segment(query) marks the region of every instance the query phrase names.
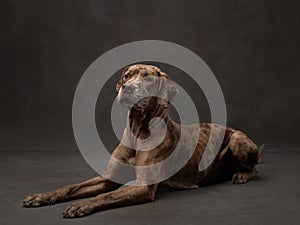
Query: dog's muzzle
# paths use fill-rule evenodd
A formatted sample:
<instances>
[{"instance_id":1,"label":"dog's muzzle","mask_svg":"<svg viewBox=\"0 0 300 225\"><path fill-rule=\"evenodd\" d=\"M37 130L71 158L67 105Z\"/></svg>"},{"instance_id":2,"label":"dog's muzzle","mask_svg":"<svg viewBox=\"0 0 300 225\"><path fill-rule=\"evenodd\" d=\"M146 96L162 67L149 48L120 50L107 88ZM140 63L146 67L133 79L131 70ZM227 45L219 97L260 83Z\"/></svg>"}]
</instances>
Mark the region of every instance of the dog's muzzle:
<instances>
[{"instance_id":1,"label":"dog's muzzle","mask_svg":"<svg viewBox=\"0 0 300 225\"><path fill-rule=\"evenodd\" d=\"M140 91L138 86L134 84L124 84L119 91L118 98L118 102L125 107L129 109L133 107L137 109L140 109L146 107L147 103L145 98L144 98L142 93L139 93Z\"/></svg>"}]
</instances>

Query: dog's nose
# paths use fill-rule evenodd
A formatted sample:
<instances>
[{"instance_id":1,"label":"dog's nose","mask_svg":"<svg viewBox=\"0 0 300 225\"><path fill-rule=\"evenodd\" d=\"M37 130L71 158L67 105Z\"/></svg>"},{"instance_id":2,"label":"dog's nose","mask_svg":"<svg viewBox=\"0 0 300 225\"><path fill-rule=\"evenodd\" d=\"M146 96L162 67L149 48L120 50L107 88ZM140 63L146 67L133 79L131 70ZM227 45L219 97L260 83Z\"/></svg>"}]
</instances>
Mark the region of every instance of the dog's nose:
<instances>
[{"instance_id":1,"label":"dog's nose","mask_svg":"<svg viewBox=\"0 0 300 225\"><path fill-rule=\"evenodd\" d=\"M129 94L134 92L135 91L135 87L132 85L123 85L122 87L122 91L125 93Z\"/></svg>"}]
</instances>

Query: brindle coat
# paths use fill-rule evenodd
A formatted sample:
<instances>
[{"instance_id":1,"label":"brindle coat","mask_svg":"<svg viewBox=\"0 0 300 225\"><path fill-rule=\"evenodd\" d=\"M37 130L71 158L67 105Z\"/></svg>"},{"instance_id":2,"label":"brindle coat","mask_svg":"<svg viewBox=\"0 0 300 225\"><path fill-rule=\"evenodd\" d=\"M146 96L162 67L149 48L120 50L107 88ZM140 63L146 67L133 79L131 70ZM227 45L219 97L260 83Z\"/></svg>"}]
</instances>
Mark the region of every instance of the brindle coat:
<instances>
[{"instance_id":1,"label":"brindle coat","mask_svg":"<svg viewBox=\"0 0 300 225\"><path fill-rule=\"evenodd\" d=\"M193 188L197 188L200 186L214 183L231 178L233 183L238 184L244 183L257 176L256 165L260 156L260 152L255 144L241 131L207 123L200 123L200 133L197 146L192 156L181 170L161 183L169 187L174 190L179 190ZM35 207L54 204L80 198L91 197L90 199L78 202L68 207L63 213L63 217L70 218L85 216L94 212L117 207L154 201L158 183L147 185L129 186L119 189L122 185L106 178L113 174L117 174L120 169L111 159L104 175L77 184L73 184L50 192L34 194L26 197L23 203L23 207ZM150 151L136 151L120 143L112 154L114 158L131 165L141 166L152 165L165 159L173 152L179 137L180 130L185 130L189 136L194 136L198 134L192 133L199 124L187 125L182 126L171 120L168 115L166 109L169 101L156 97L150 97L141 104L135 104L130 110L127 125L135 136L141 139L145 139L150 135L149 122L153 117L161 117L167 126L167 133L163 142L154 149ZM139 64L128 67L124 70L121 78L116 87L119 94L119 101L122 103L126 97L136 91L134 88L126 94L123 93L126 86L130 86L135 80L146 77L163 77L170 80L169 76L157 67L150 65ZM212 163L203 171L199 171L199 164L205 149L207 145L212 126L217 130L225 129L225 135L221 147ZM177 88L171 85L161 87L166 91L167 99L171 100L177 95ZM148 174L137 174L137 182ZM129 139L125 131L123 137ZM181 148L189 148L188 144Z\"/></svg>"}]
</instances>

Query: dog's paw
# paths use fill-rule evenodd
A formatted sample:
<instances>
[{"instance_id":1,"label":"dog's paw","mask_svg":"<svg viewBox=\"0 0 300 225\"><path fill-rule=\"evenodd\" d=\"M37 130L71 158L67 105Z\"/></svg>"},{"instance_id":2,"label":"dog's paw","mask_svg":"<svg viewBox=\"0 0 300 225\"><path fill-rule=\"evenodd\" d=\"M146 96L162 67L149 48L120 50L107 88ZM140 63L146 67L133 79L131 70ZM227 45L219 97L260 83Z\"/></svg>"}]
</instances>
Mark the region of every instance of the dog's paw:
<instances>
[{"instance_id":1,"label":"dog's paw","mask_svg":"<svg viewBox=\"0 0 300 225\"><path fill-rule=\"evenodd\" d=\"M88 215L92 213L94 210L95 209L90 202L86 201L84 201L82 202L76 203L72 205L69 206L62 214L63 217L66 218L70 218L83 217Z\"/></svg>"},{"instance_id":2,"label":"dog's paw","mask_svg":"<svg viewBox=\"0 0 300 225\"><path fill-rule=\"evenodd\" d=\"M251 172L238 173L234 174L232 178L232 183L235 184L243 184L256 177L258 174L256 170L255 170Z\"/></svg>"},{"instance_id":3,"label":"dog's paw","mask_svg":"<svg viewBox=\"0 0 300 225\"><path fill-rule=\"evenodd\" d=\"M232 179L232 183L235 184L242 184L247 182L248 180L247 176L246 176L242 173L237 173L233 175Z\"/></svg>"},{"instance_id":4,"label":"dog's paw","mask_svg":"<svg viewBox=\"0 0 300 225\"><path fill-rule=\"evenodd\" d=\"M22 205L24 207L37 207L47 205L49 204L49 199L47 195L45 194L40 193L38 194L30 195L28 196L23 200Z\"/></svg>"},{"instance_id":5,"label":"dog's paw","mask_svg":"<svg viewBox=\"0 0 300 225\"><path fill-rule=\"evenodd\" d=\"M55 192L48 192L44 193L40 193L32 195L27 196L23 201L22 204L23 207L38 207L42 206L49 205L56 203L58 199L58 197Z\"/></svg>"}]
</instances>

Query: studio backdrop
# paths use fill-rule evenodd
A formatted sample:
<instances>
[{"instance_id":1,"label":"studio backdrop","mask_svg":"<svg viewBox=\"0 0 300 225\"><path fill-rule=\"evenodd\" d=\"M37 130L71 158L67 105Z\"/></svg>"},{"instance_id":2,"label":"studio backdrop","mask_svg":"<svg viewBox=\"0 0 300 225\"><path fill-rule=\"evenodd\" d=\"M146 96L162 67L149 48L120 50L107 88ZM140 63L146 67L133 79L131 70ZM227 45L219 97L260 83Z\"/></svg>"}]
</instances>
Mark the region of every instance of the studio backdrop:
<instances>
[{"instance_id":1,"label":"studio backdrop","mask_svg":"<svg viewBox=\"0 0 300 225\"><path fill-rule=\"evenodd\" d=\"M299 35L299 3L295 1L274 1L268 0L256 1L236 0L218 1L166 1L162 0L146 1L103 1L91 0L85 1L31 0L27 1L3 0L0 7L1 27L1 81L0 85L1 107L0 113L1 123L0 136L1 150L10 151L78 151L72 129L72 103L76 88L83 74L92 62L105 52L120 45L139 40L161 40L176 43L189 49L201 57L214 73L222 89L226 103L228 125L245 131L258 145L266 143L267 148L274 149L285 146L292 147L299 144L300 115L299 110L300 93L299 84L299 60L300 56ZM108 148L113 148L118 142L111 128L109 113L112 102L116 95L115 85L121 74L121 68L107 82L99 97L95 116L99 133ZM148 62L160 67L173 78L175 82L185 87L195 102L201 121L210 121L210 113L206 98L197 84L182 71L171 65L155 62ZM176 111L171 114L176 118Z\"/></svg>"}]
</instances>

